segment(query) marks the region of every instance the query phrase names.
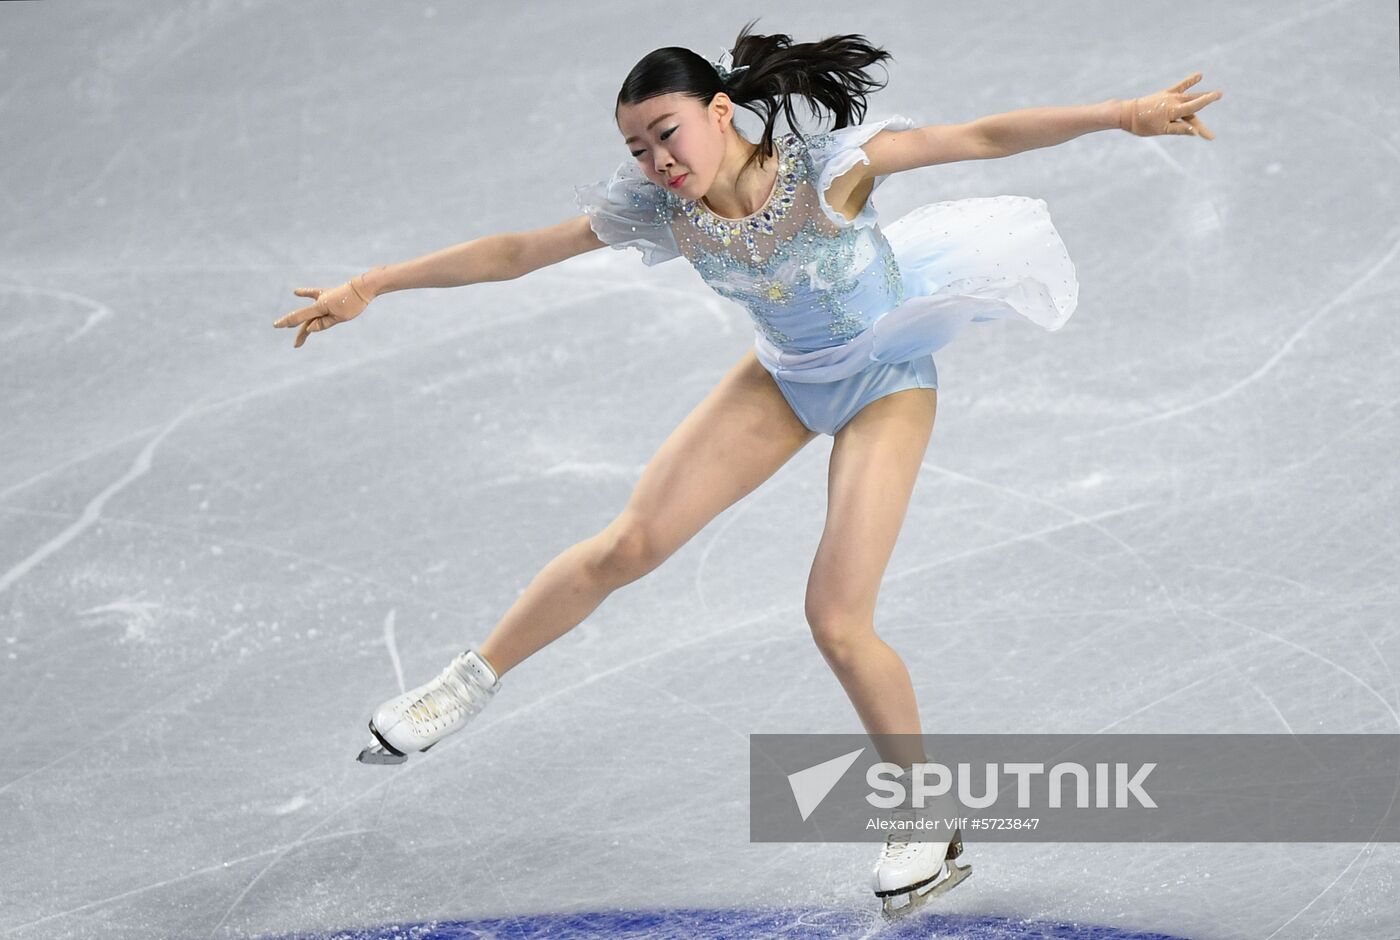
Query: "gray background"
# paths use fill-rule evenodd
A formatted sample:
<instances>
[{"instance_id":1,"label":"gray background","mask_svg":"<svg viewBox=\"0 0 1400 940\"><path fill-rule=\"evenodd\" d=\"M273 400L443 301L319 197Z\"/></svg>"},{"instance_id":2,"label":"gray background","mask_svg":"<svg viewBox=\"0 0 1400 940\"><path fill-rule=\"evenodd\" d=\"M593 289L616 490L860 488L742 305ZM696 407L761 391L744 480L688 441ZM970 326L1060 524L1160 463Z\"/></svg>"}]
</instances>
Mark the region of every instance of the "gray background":
<instances>
[{"instance_id":1,"label":"gray background","mask_svg":"<svg viewBox=\"0 0 1400 940\"><path fill-rule=\"evenodd\" d=\"M803 583L821 530L829 438L820 438L664 564L514 672L482 721L426 758L392 770L353 763L373 704L428 677L491 626L542 564L614 517L655 448L752 342L748 320L680 262L647 270L633 251L598 250L515 282L395 294L297 351L271 321L302 303L290 293L489 233L548 225L574 214L572 185L606 176L626 153L609 114L619 81L650 48L678 43L715 56L755 12L750 4L251 2L0 4L0 373L5 399L0 435L0 937L226 937L403 919L654 905L805 905L875 911L867 880L874 846L749 844L746 781L749 732L859 732L854 712L802 622ZM925 202L1007 192L1044 198L1079 270L1079 311L1056 335L1008 322L979 324L938 355L941 404L930 450L880 597L877 627L911 666L928 732L1395 732L1397 714L1397 285L1397 14L1393 2L903 3L769 3L758 28L806 39L859 31L897 56L870 112L945 124L1009 109L1149 94L1197 70L1226 96L1201 115L1218 140L1103 133L1000 160L924 168L890 179L876 201L887 222ZM1393 937L1400 852L1393 845L968 845L978 876L940 902L944 910L1139 926L1203 938Z\"/></svg>"}]
</instances>

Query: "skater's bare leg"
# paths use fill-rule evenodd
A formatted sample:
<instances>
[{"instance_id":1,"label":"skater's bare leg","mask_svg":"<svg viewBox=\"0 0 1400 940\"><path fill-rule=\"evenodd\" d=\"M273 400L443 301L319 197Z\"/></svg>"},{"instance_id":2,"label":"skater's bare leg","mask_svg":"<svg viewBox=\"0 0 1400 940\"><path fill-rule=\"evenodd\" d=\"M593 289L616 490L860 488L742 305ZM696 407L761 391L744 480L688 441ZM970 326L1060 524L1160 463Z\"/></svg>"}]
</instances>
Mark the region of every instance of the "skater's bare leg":
<instances>
[{"instance_id":1,"label":"skater's bare leg","mask_svg":"<svg viewBox=\"0 0 1400 940\"><path fill-rule=\"evenodd\" d=\"M539 572L479 647L480 654L501 675L581 622L612 592L656 568L718 514L761 484L816 435L798 420L772 378L750 349L673 431L646 466L624 509L602 532L563 551Z\"/></svg>"},{"instance_id":2,"label":"skater's bare leg","mask_svg":"<svg viewBox=\"0 0 1400 940\"><path fill-rule=\"evenodd\" d=\"M899 391L870 402L836 434L829 466L827 519L809 576L805 608L815 641L847 693L868 735L921 735L922 731L914 690L905 662L874 631L874 613L880 583L897 539L932 430L936 409L936 389L917 388ZM925 760L916 737L875 739L884 760L904 765Z\"/></svg>"}]
</instances>

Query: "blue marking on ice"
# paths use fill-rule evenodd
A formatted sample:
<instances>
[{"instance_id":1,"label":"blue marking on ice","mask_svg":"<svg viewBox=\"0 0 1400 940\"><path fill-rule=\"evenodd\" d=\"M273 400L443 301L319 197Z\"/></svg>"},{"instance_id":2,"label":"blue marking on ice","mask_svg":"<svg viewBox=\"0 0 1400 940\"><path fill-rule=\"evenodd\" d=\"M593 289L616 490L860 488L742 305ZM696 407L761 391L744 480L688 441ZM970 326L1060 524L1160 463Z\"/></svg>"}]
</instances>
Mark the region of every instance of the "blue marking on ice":
<instances>
[{"instance_id":1,"label":"blue marking on ice","mask_svg":"<svg viewBox=\"0 0 1400 940\"><path fill-rule=\"evenodd\" d=\"M610 911L542 914L463 921L443 921L395 925L313 934L288 935L277 940L542 940L546 938L713 938L834 938L876 936L883 938L935 937L954 940L1184 940L1172 935L1106 926L1028 920L997 916L920 913L903 922L881 927L878 911L781 909L765 910L678 910Z\"/></svg>"}]
</instances>

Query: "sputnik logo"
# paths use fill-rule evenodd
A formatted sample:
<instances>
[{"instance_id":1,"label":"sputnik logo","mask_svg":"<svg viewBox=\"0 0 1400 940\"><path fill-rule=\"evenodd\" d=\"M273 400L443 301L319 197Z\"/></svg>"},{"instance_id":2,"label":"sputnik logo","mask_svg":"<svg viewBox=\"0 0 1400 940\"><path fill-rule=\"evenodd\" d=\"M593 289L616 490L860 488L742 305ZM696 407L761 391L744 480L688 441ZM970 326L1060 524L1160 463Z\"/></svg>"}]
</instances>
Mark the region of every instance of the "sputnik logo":
<instances>
[{"instance_id":1,"label":"sputnik logo","mask_svg":"<svg viewBox=\"0 0 1400 940\"><path fill-rule=\"evenodd\" d=\"M791 774L787 778L803 821L806 821L831 791L844 774L866 748L862 748Z\"/></svg>"}]
</instances>

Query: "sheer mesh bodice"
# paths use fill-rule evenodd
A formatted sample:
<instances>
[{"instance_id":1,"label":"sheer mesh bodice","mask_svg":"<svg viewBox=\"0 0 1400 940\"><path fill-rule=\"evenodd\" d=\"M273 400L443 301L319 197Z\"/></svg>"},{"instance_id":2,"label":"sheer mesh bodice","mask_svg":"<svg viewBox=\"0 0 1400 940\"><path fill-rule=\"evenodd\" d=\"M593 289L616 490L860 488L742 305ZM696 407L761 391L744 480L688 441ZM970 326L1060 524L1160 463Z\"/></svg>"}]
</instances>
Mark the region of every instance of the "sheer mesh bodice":
<instances>
[{"instance_id":1,"label":"sheer mesh bodice","mask_svg":"<svg viewBox=\"0 0 1400 940\"><path fill-rule=\"evenodd\" d=\"M679 249L715 292L741 303L770 341L785 350L804 351L847 342L902 299L899 269L889 245L876 225L859 226L826 207L817 190L819 166L814 165L812 149L793 133L776 138L779 171L773 194L762 209L741 221L728 221L713 213L699 201L672 199L681 218L671 224ZM811 146L830 145L830 134L808 138Z\"/></svg>"},{"instance_id":2,"label":"sheer mesh bodice","mask_svg":"<svg viewBox=\"0 0 1400 940\"><path fill-rule=\"evenodd\" d=\"M856 220L847 220L828 205L824 193L834 179L857 162L849 152L895 119L837 131L807 135L805 140L793 132L775 137L778 176L770 197L758 211L740 220L727 220L708 209L700 200L685 199L647 180L634 161L624 161L610 182L579 188L579 203L589 214L599 237L618 247L640 247L650 265L679 256L687 259L713 290L745 306L758 329L777 347L801 352L843 343L862 332L876 317L898 305L903 297L899 267L868 200Z\"/></svg>"}]
</instances>

